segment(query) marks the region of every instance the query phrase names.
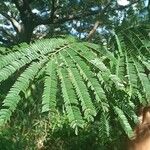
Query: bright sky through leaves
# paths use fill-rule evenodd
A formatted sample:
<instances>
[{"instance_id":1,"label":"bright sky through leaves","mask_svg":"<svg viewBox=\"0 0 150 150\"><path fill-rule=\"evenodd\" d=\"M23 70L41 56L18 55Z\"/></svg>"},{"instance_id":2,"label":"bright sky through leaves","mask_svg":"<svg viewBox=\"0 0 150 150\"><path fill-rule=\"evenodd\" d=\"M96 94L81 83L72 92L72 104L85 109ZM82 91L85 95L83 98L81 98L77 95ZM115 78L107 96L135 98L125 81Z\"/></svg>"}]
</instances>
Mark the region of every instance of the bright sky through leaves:
<instances>
[{"instance_id":1,"label":"bright sky through leaves","mask_svg":"<svg viewBox=\"0 0 150 150\"><path fill-rule=\"evenodd\" d=\"M125 0L118 0L118 2L117 0L118 4L124 6L129 4L129 1Z\"/></svg>"}]
</instances>

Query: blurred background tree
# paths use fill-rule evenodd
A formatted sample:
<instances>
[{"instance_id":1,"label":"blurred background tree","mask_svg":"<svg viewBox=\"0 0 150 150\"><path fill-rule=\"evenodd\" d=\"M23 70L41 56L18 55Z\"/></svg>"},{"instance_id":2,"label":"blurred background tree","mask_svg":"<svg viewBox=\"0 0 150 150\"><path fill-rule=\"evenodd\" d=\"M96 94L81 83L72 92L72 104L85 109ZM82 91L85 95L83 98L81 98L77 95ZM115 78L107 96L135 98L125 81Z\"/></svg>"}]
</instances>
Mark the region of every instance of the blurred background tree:
<instances>
[{"instance_id":1,"label":"blurred background tree","mask_svg":"<svg viewBox=\"0 0 150 150\"><path fill-rule=\"evenodd\" d=\"M136 25L142 22L147 22L150 18L150 8L148 0L133 0L131 1L123 0L64 0L6 0L0 0L0 40L1 44L6 45L11 45L23 42L27 42L28 43L33 40L44 37L52 37L57 35L66 34L72 34L81 38L91 38L92 33L96 27L96 33L101 33L103 35L107 36L110 29L115 28L122 25ZM91 33L91 35L88 34Z\"/></svg>"}]
</instances>

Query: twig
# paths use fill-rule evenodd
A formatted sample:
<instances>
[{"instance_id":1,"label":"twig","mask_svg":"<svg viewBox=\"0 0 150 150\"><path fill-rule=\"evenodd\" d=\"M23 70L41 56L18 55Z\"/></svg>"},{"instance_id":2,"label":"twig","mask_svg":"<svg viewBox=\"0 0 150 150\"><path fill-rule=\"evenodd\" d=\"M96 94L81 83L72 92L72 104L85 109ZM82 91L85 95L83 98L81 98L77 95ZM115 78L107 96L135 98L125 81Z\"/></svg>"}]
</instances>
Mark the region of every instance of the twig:
<instances>
[{"instance_id":1,"label":"twig","mask_svg":"<svg viewBox=\"0 0 150 150\"><path fill-rule=\"evenodd\" d=\"M100 25L100 21L96 21L94 27L93 28L89 33L87 37L87 40L90 40L96 31L96 30L99 26Z\"/></svg>"}]
</instances>

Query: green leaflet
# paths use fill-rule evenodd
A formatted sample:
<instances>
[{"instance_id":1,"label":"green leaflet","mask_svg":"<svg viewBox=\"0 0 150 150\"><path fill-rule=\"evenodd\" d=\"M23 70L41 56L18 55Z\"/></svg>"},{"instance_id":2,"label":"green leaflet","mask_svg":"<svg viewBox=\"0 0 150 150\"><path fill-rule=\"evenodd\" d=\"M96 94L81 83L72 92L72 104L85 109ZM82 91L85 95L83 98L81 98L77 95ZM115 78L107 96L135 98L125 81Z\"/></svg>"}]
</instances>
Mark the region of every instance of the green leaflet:
<instances>
[{"instance_id":1,"label":"green leaflet","mask_svg":"<svg viewBox=\"0 0 150 150\"><path fill-rule=\"evenodd\" d=\"M123 54L122 43L121 42L123 41L121 36L118 36L114 31L114 34L118 48L118 50L121 57Z\"/></svg>"},{"instance_id":2,"label":"green leaflet","mask_svg":"<svg viewBox=\"0 0 150 150\"><path fill-rule=\"evenodd\" d=\"M101 60L102 59L98 58L96 54L86 47L84 45L80 44L78 45L72 44L72 47L69 47L73 50L84 59L89 63L93 65L95 68L99 69L100 72L99 72L102 76L104 80L104 81L108 81L111 80L116 86L116 88L124 89L124 86L121 80L115 75L111 74L111 72Z\"/></svg>"},{"instance_id":3,"label":"green leaflet","mask_svg":"<svg viewBox=\"0 0 150 150\"><path fill-rule=\"evenodd\" d=\"M45 77L44 86L44 90L42 100L42 112L50 111L54 111L56 108L56 99L57 87L57 83L56 68L56 61L53 57L53 59L49 61L46 65Z\"/></svg>"},{"instance_id":4,"label":"green leaflet","mask_svg":"<svg viewBox=\"0 0 150 150\"><path fill-rule=\"evenodd\" d=\"M110 130L109 119L111 118L109 118L107 113L102 113L100 118L99 131L99 136L103 138L101 139L107 140L108 140L108 139L110 135Z\"/></svg>"},{"instance_id":5,"label":"green leaflet","mask_svg":"<svg viewBox=\"0 0 150 150\"><path fill-rule=\"evenodd\" d=\"M77 135L78 127L79 127L83 128L84 122L82 118L81 112L80 112L78 99L77 99L74 88L71 82L70 77L67 71L64 67L60 66L61 63L59 58L56 60L58 60L58 64L59 64L58 68L57 72L58 70L58 75L61 81L62 95L63 93L64 102L65 107L69 121L72 127L75 129Z\"/></svg>"},{"instance_id":6,"label":"green leaflet","mask_svg":"<svg viewBox=\"0 0 150 150\"><path fill-rule=\"evenodd\" d=\"M136 70L133 62L131 57L126 53L125 55L126 63L126 68L127 74L126 72L127 75L126 76L128 79L129 93L130 97L132 95L136 95L137 94L138 86L138 78Z\"/></svg>"},{"instance_id":7,"label":"green leaflet","mask_svg":"<svg viewBox=\"0 0 150 150\"><path fill-rule=\"evenodd\" d=\"M130 37L133 37L129 39L133 41L132 44L136 46L135 47L138 53L142 55L144 54L142 53L146 53L145 57L146 56L148 59L150 55L150 51L146 44L145 44L139 35L137 34L136 34L133 30L129 31L130 35Z\"/></svg>"},{"instance_id":8,"label":"green leaflet","mask_svg":"<svg viewBox=\"0 0 150 150\"><path fill-rule=\"evenodd\" d=\"M10 117L12 114L16 109L17 105L21 99L20 95L19 95L22 90L22 92L26 92L26 91L29 85L30 81L32 81L39 70L41 66L41 63L35 63L35 62L31 64L20 76L10 90L3 102L2 109L0 111L0 126L3 126L10 118Z\"/></svg>"},{"instance_id":9,"label":"green leaflet","mask_svg":"<svg viewBox=\"0 0 150 150\"><path fill-rule=\"evenodd\" d=\"M84 43L85 45L86 46L94 51L100 55L104 56L110 60L111 60L115 65L117 60L114 56L113 53L112 53L104 47L96 44L90 43L85 43L87 42Z\"/></svg>"},{"instance_id":10,"label":"green leaflet","mask_svg":"<svg viewBox=\"0 0 150 150\"><path fill-rule=\"evenodd\" d=\"M114 110L117 116L118 116L118 120L120 123L122 127L126 133L129 137L129 138L133 137L134 133L133 135L133 131L125 115L124 114L124 113L120 108L116 107L114 107Z\"/></svg>"},{"instance_id":11,"label":"green leaflet","mask_svg":"<svg viewBox=\"0 0 150 150\"><path fill-rule=\"evenodd\" d=\"M67 49L67 51L66 51L69 55L72 58L68 60L72 61L73 59L73 61L76 65L80 72L80 73L87 82L88 80L88 84L87 85L94 91L95 97L98 103L99 101L100 103L100 107L102 107L103 111L108 111L108 107L109 107L107 103L107 102L106 98L107 99L104 91L100 85L95 74L94 74L83 60L78 56L76 54L73 50L72 52L71 49ZM64 56L67 57L67 55Z\"/></svg>"},{"instance_id":12,"label":"green leaflet","mask_svg":"<svg viewBox=\"0 0 150 150\"><path fill-rule=\"evenodd\" d=\"M83 81L78 71L75 67L76 67L74 63L71 61L68 60L70 59L64 59L67 58L63 56L61 52L60 54L60 57L64 62L67 66L67 68L71 81L74 86L78 97L81 102L81 105L84 113L84 117L88 120L94 120L93 116L97 115L96 114L96 111L92 103L92 99L91 101L90 96L86 87L86 86Z\"/></svg>"},{"instance_id":13,"label":"green leaflet","mask_svg":"<svg viewBox=\"0 0 150 150\"><path fill-rule=\"evenodd\" d=\"M4 81L5 80L14 73L21 68L27 64L30 63L31 60L26 57L22 57L21 60L16 60L14 61L9 65L5 67L0 70L0 82Z\"/></svg>"},{"instance_id":14,"label":"green leaflet","mask_svg":"<svg viewBox=\"0 0 150 150\"><path fill-rule=\"evenodd\" d=\"M8 82L12 75L16 77L19 76L14 85L10 89L1 107L0 114L0 124L4 125L16 109L18 104L22 98L26 98L22 92L26 93L28 89L31 91L30 82L36 81L44 85L40 87L43 91L42 100L42 112L49 112L58 111L62 115L67 114L68 119L71 127L75 129L76 135L80 126L82 129L87 122L99 119L100 127L99 131L102 139L111 138L111 125L112 121L116 120L116 123L120 122L121 126L128 135L132 136L130 122L128 122L127 117L129 118L132 123L136 123L137 118L134 108L141 103L148 103L150 95L149 88L150 90L150 77L149 72L150 68L149 53L148 41L141 36L136 37L130 32L129 36L126 36L126 32L122 31L121 33L116 32L116 38L113 37L112 45L108 42L108 49L102 45L95 44L84 42L79 42L72 37L66 38L57 38L39 40L27 46L14 47L15 52L13 51L6 55L0 56L0 88L4 87L6 79ZM42 116L47 115L47 113L43 113ZM33 89L36 93L37 88ZM63 98L59 100L59 96ZM115 114L119 117L115 118Z\"/></svg>"},{"instance_id":15,"label":"green leaflet","mask_svg":"<svg viewBox=\"0 0 150 150\"><path fill-rule=\"evenodd\" d=\"M133 59L135 67L137 72L138 78L139 79L144 93L145 93L145 96L146 98L148 104L150 100L150 81L145 73L144 74L145 71L142 65L138 62L134 60Z\"/></svg>"},{"instance_id":16,"label":"green leaflet","mask_svg":"<svg viewBox=\"0 0 150 150\"><path fill-rule=\"evenodd\" d=\"M1 69L5 66L9 64L9 63L18 59L22 57L22 53L18 51L17 52L11 53L7 55L1 56L0 59L0 69Z\"/></svg>"},{"instance_id":17,"label":"green leaflet","mask_svg":"<svg viewBox=\"0 0 150 150\"><path fill-rule=\"evenodd\" d=\"M39 41L33 44L28 48L26 48L23 50L8 54L8 55L2 57L0 61L0 82L5 80L14 73L21 68L26 65L30 63L34 60L41 59L41 58L46 59L47 59L47 56L53 52L54 53L56 53L58 50L55 48L60 47L60 49L66 48L65 47L66 41L65 41L61 39L53 39L50 41L47 39L41 42Z\"/></svg>"},{"instance_id":18,"label":"green leaflet","mask_svg":"<svg viewBox=\"0 0 150 150\"><path fill-rule=\"evenodd\" d=\"M138 115L137 117L135 110L134 112L133 106L134 108L136 107L131 105L133 105L130 100L128 103L130 105L125 104L122 105L121 109L128 118L130 118L136 125L139 121ZM131 103L132 104L130 104L130 103Z\"/></svg>"},{"instance_id":19,"label":"green leaflet","mask_svg":"<svg viewBox=\"0 0 150 150\"><path fill-rule=\"evenodd\" d=\"M118 56L118 59L116 65L116 74L121 80L125 81L126 68L125 57L123 56Z\"/></svg>"}]
</instances>

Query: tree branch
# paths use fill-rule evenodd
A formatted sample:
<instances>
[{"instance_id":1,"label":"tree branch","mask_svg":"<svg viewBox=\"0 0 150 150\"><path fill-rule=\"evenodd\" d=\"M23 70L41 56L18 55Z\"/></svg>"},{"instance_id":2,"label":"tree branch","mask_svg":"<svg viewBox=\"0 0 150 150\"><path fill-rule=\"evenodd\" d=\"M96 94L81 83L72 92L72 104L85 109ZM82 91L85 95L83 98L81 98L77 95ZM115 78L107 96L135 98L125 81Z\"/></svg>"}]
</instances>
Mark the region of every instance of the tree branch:
<instances>
[{"instance_id":1,"label":"tree branch","mask_svg":"<svg viewBox=\"0 0 150 150\"><path fill-rule=\"evenodd\" d=\"M28 11L31 15L32 13L32 12L30 8L28 0L19 0L21 1L16 0L12 0L15 4L20 13L25 13L25 11Z\"/></svg>"},{"instance_id":2,"label":"tree branch","mask_svg":"<svg viewBox=\"0 0 150 150\"><path fill-rule=\"evenodd\" d=\"M33 14L29 4L29 0L12 0L15 4L20 14L20 18L21 18L23 24L22 29L23 29L22 32L23 30L22 34L23 32L22 37L22 41L24 41L28 43L31 41L31 37L32 37L33 30L37 23L36 24L37 19L34 13Z\"/></svg>"},{"instance_id":3,"label":"tree branch","mask_svg":"<svg viewBox=\"0 0 150 150\"><path fill-rule=\"evenodd\" d=\"M87 37L87 40L90 40L93 35L96 31L96 30L99 26L100 25L100 21L96 21L93 28L89 33Z\"/></svg>"},{"instance_id":4,"label":"tree branch","mask_svg":"<svg viewBox=\"0 0 150 150\"><path fill-rule=\"evenodd\" d=\"M1 14L8 20L9 20L17 33L20 33L21 31L21 27L20 23L16 22L18 21L16 20L12 17L10 16L6 13L2 12Z\"/></svg>"},{"instance_id":5,"label":"tree branch","mask_svg":"<svg viewBox=\"0 0 150 150\"><path fill-rule=\"evenodd\" d=\"M52 23L50 18L45 20L41 19L43 18L37 18L39 19L38 24L38 25L42 24L46 25L47 24L60 24L68 21L81 19L82 18L94 15L98 14L101 12L98 10L94 11L92 11L84 13L81 13L77 15L70 15L63 18L54 19L53 23Z\"/></svg>"},{"instance_id":6,"label":"tree branch","mask_svg":"<svg viewBox=\"0 0 150 150\"><path fill-rule=\"evenodd\" d=\"M111 4L111 3L110 1L102 11L101 10L97 10L84 13L80 13L76 15L70 15L63 18L54 19L53 22L52 22L51 18L49 18L45 20L41 19L43 18L38 18L37 25L44 24L44 25L51 24L59 24L69 21L74 20L78 20L83 18L88 17L99 14L101 15L99 16L103 16L104 14L107 10ZM127 8L136 3L140 1L138 0L136 1L135 1L125 6L120 6L113 9L110 11L121 10Z\"/></svg>"},{"instance_id":7,"label":"tree branch","mask_svg":"<svg viewBox=\"0 0 150 150\"><path fill-rule=\"evenodd\" d=\"M94 33L95 33L97 28L99 27L100 23L103 23L99 21L96 21L93 28L89 33L87 37L87 40L90 40ZM110 7L111 3L112 2L108 2L108 3L102 11L100 15L100 18L102 18L109 7Z\"/></svg>"},{"instance_id":8,"label":"tree branch","mask_svg":"<svg viewBox=\"0 0 150 150\"><path fill-rule=\"evenodd\" d=\"M18 10L20 13L21 20L22 20L25 25L27 22L26 23L27 19L32 21L33 19L34 14L33 14L29 5L29 4L28 0L12 0L16 6Z\"/></svg>"}]
</instances>

